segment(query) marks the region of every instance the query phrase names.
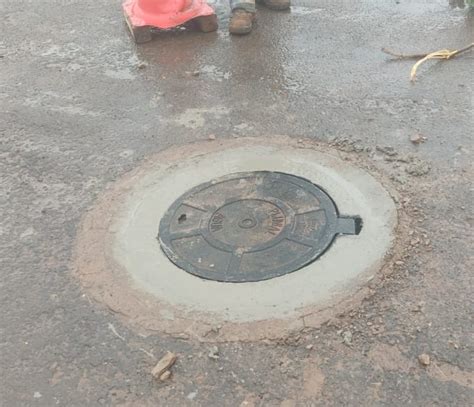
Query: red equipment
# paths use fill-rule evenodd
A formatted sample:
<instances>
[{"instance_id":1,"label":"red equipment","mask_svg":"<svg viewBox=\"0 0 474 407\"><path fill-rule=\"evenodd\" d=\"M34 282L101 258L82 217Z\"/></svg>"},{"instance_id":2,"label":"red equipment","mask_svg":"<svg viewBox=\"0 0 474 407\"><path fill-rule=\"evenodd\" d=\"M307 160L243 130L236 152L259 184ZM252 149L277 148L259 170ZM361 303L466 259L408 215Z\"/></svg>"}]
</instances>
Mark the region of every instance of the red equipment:
<instances>
[{"instance_id":1,"label":"red equipment","mask_svg":"<svg viewBox=\"0 0 474 407\"><path fill-rule=\"evenodd\" d=\"M151 39L151 28L168 29L182 25L192 20L194 21L199 29L204 32L215 31L217 28L217 18L213 9L207 4L205 0L125 0L123 7L124 12L127 23L134 38L137 43L145 42Z\"/></svg>"}]
</instances>

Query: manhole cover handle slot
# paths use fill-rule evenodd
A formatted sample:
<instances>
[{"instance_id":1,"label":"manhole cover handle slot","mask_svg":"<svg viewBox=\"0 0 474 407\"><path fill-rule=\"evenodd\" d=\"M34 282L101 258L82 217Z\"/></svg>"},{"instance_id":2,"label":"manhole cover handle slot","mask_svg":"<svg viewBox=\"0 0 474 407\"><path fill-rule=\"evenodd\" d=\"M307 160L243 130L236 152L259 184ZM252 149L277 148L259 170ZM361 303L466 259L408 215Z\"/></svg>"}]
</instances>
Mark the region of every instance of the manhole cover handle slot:
<instances>
[{"instance_id":1,"label":"manhole cover handle slot","mask_svg":"<svg viewBox=\"0 0 474 407\"><path fill-rule=\"evenodd\" d=\"M350 235L358 235L362 228L362 219L356 216L354 217L342 217L338 218L337 224L336 233Z\"/></svg>"}]
</instances>

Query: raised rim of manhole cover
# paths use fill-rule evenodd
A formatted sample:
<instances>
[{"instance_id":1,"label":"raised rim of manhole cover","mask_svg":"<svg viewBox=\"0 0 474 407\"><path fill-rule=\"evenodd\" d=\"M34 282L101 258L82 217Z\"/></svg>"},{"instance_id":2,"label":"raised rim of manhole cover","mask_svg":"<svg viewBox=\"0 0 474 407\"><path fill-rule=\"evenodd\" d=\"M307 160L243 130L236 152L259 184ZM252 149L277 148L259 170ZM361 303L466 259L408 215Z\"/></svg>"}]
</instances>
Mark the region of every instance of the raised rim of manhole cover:
<instances>
[{"instance_id":1,"label":"raised rim of manhole cover","mask_svg":"<svg viewBox=\"0 0 474 407\"><path fill-rule=\"evenodd\" d=\"M247 138L215 142L204 142L174 147L152 156L137 168L109 186L84 217L77 239L75 267L88 297L103 303L135 327L182 337L194 337L204 341L249 340L280 338L295 330L317 326L353 306L369 291L368 281L374 282L378 271L383 267L394 244L397 221L397 209L389 193L377 179L366 171L340 158L334 150L322 147L306 147L286 137L267 137L260 139ZM177 267L160 248L157 238L160 222L176 201L197 186L232 174L267 171L294 175L320 187L337 204L338 216L359 216L363 221L363 227L359 234L336 237L323 255L294 272L256 282L227 283L198 277ZM242 225L249 227L252 223L243 218Z\"/></svg>"},{"instance_id":2,"label":"raised rim of manhole cover","mask_svg":"<svg viewBox=\"0 0 474 407\"><path fill-rule=\"evenodd\" d=\"M339 217L338 210L334 202L324 190L304 178L279 172L255 171L227 175L194 187L176 200L161 220L158 237L162 248L170 260L182 269L199 277L224 282L252 282L266 280L296 271L315 260L326 251L338 234L359 234L361 223L360 217Z\"/></svg>"}]
</instances>

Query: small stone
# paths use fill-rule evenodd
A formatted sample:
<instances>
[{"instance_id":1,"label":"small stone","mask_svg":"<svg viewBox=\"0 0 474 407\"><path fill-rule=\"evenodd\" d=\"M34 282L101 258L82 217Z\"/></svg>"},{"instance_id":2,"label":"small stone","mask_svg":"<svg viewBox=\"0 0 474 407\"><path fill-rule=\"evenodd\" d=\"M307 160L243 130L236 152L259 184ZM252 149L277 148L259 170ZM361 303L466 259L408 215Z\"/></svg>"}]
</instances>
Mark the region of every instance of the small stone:
<instances>
[{"instance_id":1,"label":"small stone","mask_svg":"<svg viewBox=\"0 0 474 407\"><path fill-rule=\"evenodd\" d=\"M142 61L143 62L138 63L137 68L141 70L141 69L145 69L148 65L147 63Z\"/></svg>"},{"instance_id":2,"label":"small stone","mask_svg":"<svg viewBox=\"0 0 474 407\"><path fill-rule=\"evenodd\" d=\"M431 362L430 357L428 354L422 354L418 356L418 360L421 365L426 366L430 365Z\"/></svg>"},{"instance_id":3,"label":"small stone","mask_svg":"<svg viewBox=\"0 0 474 407\"><path fill-rule=\"evenodd\" d=\"M399 260L397 261L395 261L395 263L397 266L401 266L404 265L404 262Z\"/></svg>"},{"instance_id":4,"label":"small stone","mask_svg":"<svg viewBox=\"0 0 474 407\"><path fill-rule=\"evenodd\" d=\"M352 335L351 331L347 330L342 333L343 343L349 346L351 345L352 341Z\"/></svg>"},{"instance_id":5,"label":"small stone","mask_svg":"<svg viewBox=\"0 0 474 407\"><path fill-rule=\"evenodd\" d=\"M41 398L42 396L42 394L41 393L36 391L35 393L34 391L33 397L36 398Z\"/></svg>"},{"instance_id":6,"label":"small stone","mask_svg":"<svg viewBox=\"0 0 474 407\"><path fill-rule=\"evenodd\" d=\"M426 137L424 137L421 135L417 133L410 136L410 141L414 144L418 144L422 143L426 141Z\"/></svg>"},{"instance_id":7,"label":"small stone","mask_svg":"<svg viewBox=\"0 0 474 407\"><path fill-rule=\"evenodd\" d=\"M213 346L209 351L208 357L215 360L219 359L219 350L217 346Z\"/></svg>"},{"instance_id":8,"label":"small stone","mask_svg":"<svg viewBox=\"0 0 474 407\"><path fill-rule=\"evenodd\" d=\"M152 370L151 373L154 377L161 380L161 376L174 364L177 358L175 354L171 352L167 352L163 358L158 362Z\"/></svg>"},{"instance_id":9,"label":"small stone","mask_svg":"<svg viewBox=\"0 0 474 407\"><path fill-rule=\"evenodd\" d=\"M214 134L210 134L208 137L209 140L216 140L216 136Z\"/></svg>"},{"instance_id":10,"label":"small stone","mask_svg":"<svg viewBox=\"0 0 474 407\"><path fill-rule=\"evenodd\" d=\"M198 70L192 72L192 76L199 76L200 75L200 71Z\"/></svg>"},{"instance_id":11,"label":"small stone","mask_svg":"<svg viewBox=\"0 0 474 407\"><path fill-rule=\"evenodd\" d=\"M161 381L165 381L169 379L171 375L171 372L168 370L165 371L165 372L160 375L159 380Z\"/></svg>"},{"instance_id":12,"label":"small stone","mask_svg":"<svg viewBox=\"0 0 474 407\"><path fill-rule=\"evenodd\" d=\"M307 351L308 350L310 350L315 346L313 344L310 344L306 346Z\"/></svg>"}]
</instances>

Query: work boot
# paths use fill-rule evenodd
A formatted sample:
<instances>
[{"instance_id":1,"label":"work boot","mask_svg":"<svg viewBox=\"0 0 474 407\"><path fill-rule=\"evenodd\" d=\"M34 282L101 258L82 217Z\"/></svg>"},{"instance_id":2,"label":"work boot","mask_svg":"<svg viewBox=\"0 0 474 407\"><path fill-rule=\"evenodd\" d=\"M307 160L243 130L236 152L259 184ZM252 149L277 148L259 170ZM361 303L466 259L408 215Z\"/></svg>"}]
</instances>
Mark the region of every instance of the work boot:
<instances>
[{"instance_id":1,"label":"work boot","mask_svg":"<svg viewBox=\"0 0 474 407\"><path fill-rule=\"evenodd\" d=\"M258 0L258 2L263 4L264 5L268 8L274 10L286 10L290 8L290 0Z\"/></svg>"},{"instance_id":2,"label":"work boot","mask_svg":"<svg viewBox=\"0 0 474 407\"><path fill-rule=\"evenodd\" d=\"M231 14L229 25L229 32L232 34L242 35L250 33L252 29L254 18L255 20L255 13L248 12L242 9L234 9Z\"/></svg>"}]
</instances>

